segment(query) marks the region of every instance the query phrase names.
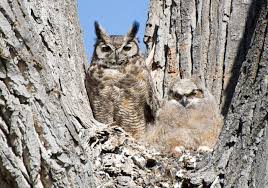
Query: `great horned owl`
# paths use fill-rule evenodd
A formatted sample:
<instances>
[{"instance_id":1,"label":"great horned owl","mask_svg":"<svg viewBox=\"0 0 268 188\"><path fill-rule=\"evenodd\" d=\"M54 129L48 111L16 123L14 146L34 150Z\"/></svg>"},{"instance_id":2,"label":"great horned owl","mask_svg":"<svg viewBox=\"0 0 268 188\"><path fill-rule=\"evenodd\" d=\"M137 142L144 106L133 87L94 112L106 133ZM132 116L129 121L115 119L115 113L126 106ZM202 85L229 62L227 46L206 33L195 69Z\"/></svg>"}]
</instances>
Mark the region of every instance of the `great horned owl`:
<instances>
[{"instance_id":1,"label":"great horned owl","mask_svg":"<svg viewBox=\"0 0 268 188\"><path fill-rule=\"evenodd\" d=\"M175 79L171 84L168 93L168 98L164 100L156 116L156 125L149 129L145 139L151 144L158 146L163 151L171 152L181 147L191 150L203 149L207 149L211 150L214 146L220 133L223 123L222 117L219 112L218 107L213 96L210 93L200 82L195 79Z\"/></svg>"},{"instance_id":2,"label":"great horned owl","mask_svg":"<svg viewBox=\"0 0 268 188\"><path fill-rule=\"evenodd\" d=\"M120 126L135 137L140 137L144 132L147 122L149 122L151 117L152 93L150 75L146 67L144 58L140 55L138 42L136 36L139 25L136 21L126 36L116 35L110 35L95 21L95 30L97 38L91 64L87 72L86 82L86 86L93 114L96 120L106 124L112 124Z\"/></svg>"}]
</instances>

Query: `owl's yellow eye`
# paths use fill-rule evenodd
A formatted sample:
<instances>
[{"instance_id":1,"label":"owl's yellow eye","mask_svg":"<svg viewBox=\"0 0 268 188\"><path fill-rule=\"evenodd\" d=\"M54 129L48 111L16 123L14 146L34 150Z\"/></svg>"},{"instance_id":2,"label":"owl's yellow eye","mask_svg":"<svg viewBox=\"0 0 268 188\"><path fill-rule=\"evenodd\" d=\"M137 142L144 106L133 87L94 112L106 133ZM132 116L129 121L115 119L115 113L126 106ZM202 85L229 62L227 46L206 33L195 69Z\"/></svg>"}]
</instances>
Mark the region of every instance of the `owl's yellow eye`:
<instances>
[{"instance_id":1,"label":"owl's yellow eye","mask_svg":"<svg viewBox=\"0 0 268 188\"><path fill-rule=\"evenodd\" d=\"M100 49L104 52L110 52L111 50L112 49L108 46L104 46Z\"/></svg>"},{"instance_id":2,"label":"owl's yellow eye","mask_svg":"<svg viewBox=\"0 0 268 188\"><path fill-rule=\"evenodd\" d=\"M183 96L178 93L175 93L174 96L174 98L180 100L182 97Z\"/></svg>"},{"instance_id":3,"label":"owl's yellow eye","mask_svg":"<svg viewBox=\"0 0 268 188\"><path fill-rule=\"evenodd\" d=\"M123 50L126 51L130 51L131 50L131 46L129 45L127 45L123 47Z\"/></svg>"},{"instance_id":4,"label":"owl's yellow eye","mask_svg":"<svg viewBox=\"0 0 268 188\"><path fill-rule=\"evenodd\" d=\"M203 98L204 96L203 91L199 89L196 89L191 93L188 95L191 97Z\"/></svg>"}]
</instances>

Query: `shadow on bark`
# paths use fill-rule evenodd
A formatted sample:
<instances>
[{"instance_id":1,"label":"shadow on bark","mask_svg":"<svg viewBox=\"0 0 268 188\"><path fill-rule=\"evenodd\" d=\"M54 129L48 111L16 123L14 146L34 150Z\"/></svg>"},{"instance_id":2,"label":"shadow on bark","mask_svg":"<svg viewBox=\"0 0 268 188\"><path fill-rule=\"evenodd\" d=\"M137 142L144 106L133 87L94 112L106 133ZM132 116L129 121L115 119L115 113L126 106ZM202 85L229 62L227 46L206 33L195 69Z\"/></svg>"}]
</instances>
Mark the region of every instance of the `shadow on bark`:
<instances>
[{"instance_id":1,"label":"shadow on bark","mask_svg":"<svg viewBox=\"0 0 268 188\"><path fill-rule=\"evenodd\" d=\"M267 90L267 77L268 71L267 60L268 54L267 50L268 42L268 24L267 20L268 16L268 8L266 2L262 1L252 5L250 9L251 14L255 6L255 21L251 32L250 38L245 37L243 42L252 42L248 47L247 52L244 62L240 66L241 71L238 76L237 81L237 86L233 95L234 97L230 103L230 108L225 119L225 124L218 143L214 149L214 151L208 162L203 165L198 171L189 175L189 179L185 179L189 182L189 187L193 187L197 185L210 185L206 187L227 187L267 187L267 151L267 112L268 97ZM249 29L249 23L246 28ZM240 42L242 46L243 41Z\"/></svg>"},{"instance_id":2,"label":"shadow on bark","mask_svg":"<svg viewBox=\"0 0 268 188\"><path fill-rule=\"evenodd\" d=\"M226 97L226 99L223 105L222 109L222 113L225 117L226 116L228 111L231 104L232 99L234 95L236 85L237 85L242 65L246 58L246 56L250 47L258 19L259 19L262 7L266 6L267 4L266 0L256 1L258 0L256 0L251 3L248 13L245 30L243 36L243 37L239 45L239 52L236 57L232 69L232 73L228 84L225 90L224 89L224 94Z\"/></svg>"}]
</instances>

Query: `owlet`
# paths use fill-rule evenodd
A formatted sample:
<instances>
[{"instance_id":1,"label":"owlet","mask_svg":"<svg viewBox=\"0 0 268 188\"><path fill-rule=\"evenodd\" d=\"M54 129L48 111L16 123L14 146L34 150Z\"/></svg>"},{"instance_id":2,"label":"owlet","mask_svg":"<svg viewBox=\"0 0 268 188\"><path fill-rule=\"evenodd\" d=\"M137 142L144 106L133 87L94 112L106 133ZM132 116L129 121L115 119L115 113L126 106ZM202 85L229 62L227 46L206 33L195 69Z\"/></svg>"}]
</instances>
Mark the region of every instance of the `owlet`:
<instances>
[{"instance_id":1,"label":"owlet","mask_svg":"<svg viewBox=\"0 0 268 188\"><path fill-rule=\"evenodd\" d=\"M164 100L156 116L156 124L150 128L147 134L146 139L149 143L158 147L163 151L170 152L176 152L175 150L180 147L191 150L196 150L201 149L212 150L218 139L223 124L223 120L213 96L200 82L195 79L175 79L171 84L168 93L168 98Z\"/></svg>"}]
</instances>

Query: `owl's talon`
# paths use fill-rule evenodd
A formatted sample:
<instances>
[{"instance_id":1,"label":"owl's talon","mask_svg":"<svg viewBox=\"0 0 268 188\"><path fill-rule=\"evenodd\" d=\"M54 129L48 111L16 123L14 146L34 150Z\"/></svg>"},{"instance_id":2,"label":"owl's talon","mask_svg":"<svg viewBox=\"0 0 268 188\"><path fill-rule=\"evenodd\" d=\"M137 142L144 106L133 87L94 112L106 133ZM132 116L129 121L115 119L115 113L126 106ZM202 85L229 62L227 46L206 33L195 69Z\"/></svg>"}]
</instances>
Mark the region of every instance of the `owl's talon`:
<instances>
[{"instance_id":1,"label":"owl's talon","mask_svg":"<svg viewBox=\"0 0 268 188\"><path fill-rule=\"evenodd\" d=\"M182 155L185 151L185 147L183 146L174 146L176 147L172 148L171 152L172 156L177 157L183 156Z\"/></svg>"},{"instance_id":2,"label":"owl's talon","mask_svg":"<svg viewBox=\"0 0 268 188\"><path fill-rule=\"evenodd\" d=\"M207 146L199 146L197 150L197 152L204 153L208 152L212 152L213 150L213 149Z\"/></svg>"}]
</instances>

